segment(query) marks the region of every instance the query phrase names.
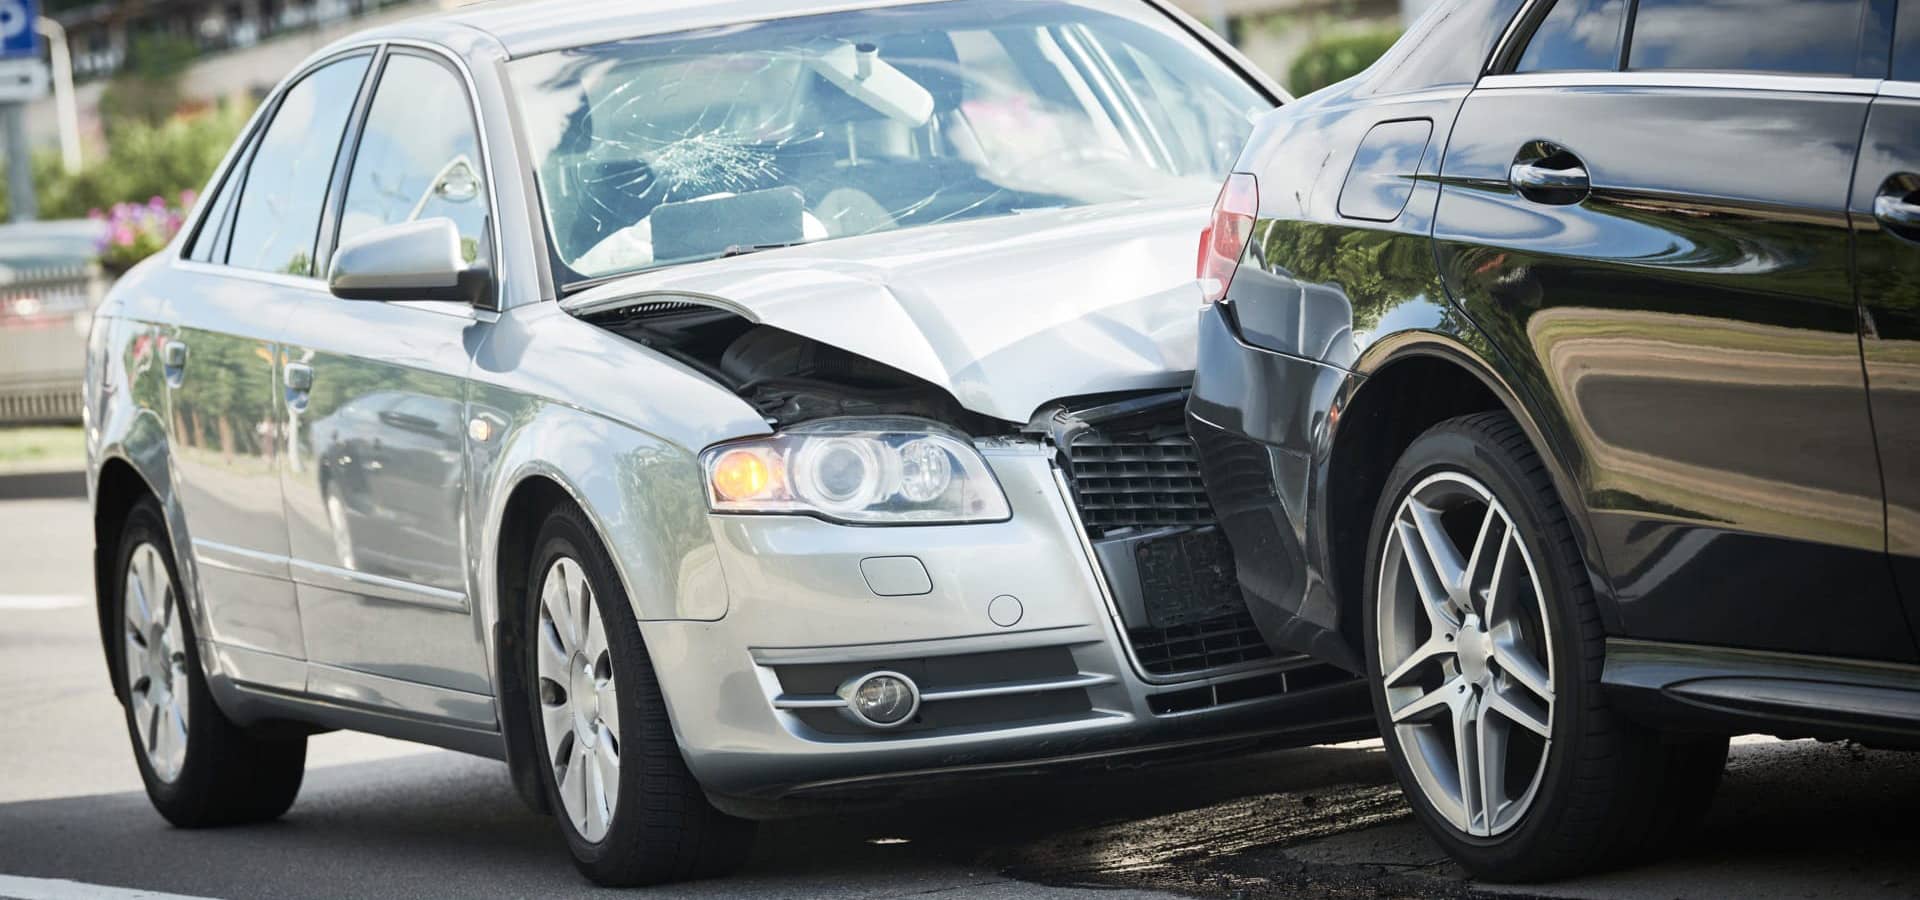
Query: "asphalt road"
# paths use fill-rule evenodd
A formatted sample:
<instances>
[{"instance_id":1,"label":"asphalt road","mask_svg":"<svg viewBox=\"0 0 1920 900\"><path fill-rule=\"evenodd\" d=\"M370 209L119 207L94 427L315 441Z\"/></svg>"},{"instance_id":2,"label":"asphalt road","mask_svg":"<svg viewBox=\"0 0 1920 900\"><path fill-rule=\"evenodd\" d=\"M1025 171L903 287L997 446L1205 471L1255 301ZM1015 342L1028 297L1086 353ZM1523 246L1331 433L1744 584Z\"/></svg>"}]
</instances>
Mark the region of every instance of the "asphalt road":
<instances>
[{"instance_id":1,"label":"asphalt road","mask_svg":"<svg viewBox=\"0 0 1920 900\"><path fill-rule=\"evenodd\" d=\"M734 877L656 892L673 897L958 896L1458 897L1500 892L1559 897L1920 897L1920 756L1817 743L1742 739L1709 821L1664 860L1637 869L1546 886L1513 888L1469 883L1411 825L1376 744L1312 748L1182 765L1012 783L886 813L813 818L765 824L748 870ZM499 763L365 736L335 733L313 739L305 788L290 815L270 825L197 832L170 829L147 805L107 680L89 603L87 512L82 502L0 501L0 897L156 896L151 892L198 897L507 897L595 895L570 867L552 823L520 806Z\"/></svg>"}]
</instances>

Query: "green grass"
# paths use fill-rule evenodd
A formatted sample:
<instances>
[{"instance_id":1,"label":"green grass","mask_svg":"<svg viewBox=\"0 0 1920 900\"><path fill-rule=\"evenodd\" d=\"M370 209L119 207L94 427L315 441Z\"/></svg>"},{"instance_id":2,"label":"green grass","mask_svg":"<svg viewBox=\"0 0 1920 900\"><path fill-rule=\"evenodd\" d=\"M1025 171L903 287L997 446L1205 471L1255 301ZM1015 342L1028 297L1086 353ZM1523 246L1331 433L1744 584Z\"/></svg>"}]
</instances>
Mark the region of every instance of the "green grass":
<instances>
[{"instance_id":1,"label":"green grass","mask_svg":"<svg viewBox=\"0 0 1920 900\"><path fill-rule=\"evenodd\" d=\"M53 468L69 465L76 468L84 465L84 443L82 429L78 426L31 426L27 427L0 427L0 470L15 469Z\"/></svg>"}]
</instances>

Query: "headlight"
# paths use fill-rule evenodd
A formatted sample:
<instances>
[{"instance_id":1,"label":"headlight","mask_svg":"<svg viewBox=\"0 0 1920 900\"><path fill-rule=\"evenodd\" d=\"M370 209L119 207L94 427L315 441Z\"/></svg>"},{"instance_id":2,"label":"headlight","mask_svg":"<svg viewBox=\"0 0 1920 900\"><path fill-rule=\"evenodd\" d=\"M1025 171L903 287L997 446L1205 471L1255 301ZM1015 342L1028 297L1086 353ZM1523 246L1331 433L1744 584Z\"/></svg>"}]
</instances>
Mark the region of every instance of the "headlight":
<instances>
[{"instance_id":1,"label":"headlight","mask_svg":"<svg viewBox=\"0 0 1920 900\"><path fill-rule=\"evenodd\" d=\"M891 418L887 419L830 419L804 424L767 437L718 445L701 454L710 506L715 512L811 514L843 522L862 524L921 524L1001 521L1011 517L1006 497L983 459L965 436L929 420Z\"/></svg>"}]
</instances>

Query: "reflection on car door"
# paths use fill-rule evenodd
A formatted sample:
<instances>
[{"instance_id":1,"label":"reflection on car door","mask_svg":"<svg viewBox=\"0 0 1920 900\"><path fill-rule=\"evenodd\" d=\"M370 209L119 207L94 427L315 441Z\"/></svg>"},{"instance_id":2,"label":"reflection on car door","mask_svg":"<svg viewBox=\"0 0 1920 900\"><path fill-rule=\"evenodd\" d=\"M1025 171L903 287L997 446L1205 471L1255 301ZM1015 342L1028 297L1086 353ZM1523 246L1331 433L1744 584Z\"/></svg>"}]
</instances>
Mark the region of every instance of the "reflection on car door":
<instances>
[{"instance_id":1,"label":"reflection on car door","mask_svg":"<svg viewBox=\"0 0 1920 900\"><path fill-rule=\"evenodd\" d=\"M1920 2L1907 1L1901 8L1890 79L1883 86L1869 113L1849 205L1856 236L1856 261L1861 307L1862 344L1886 493L1887 545L1909 620L1920 640Z\"/></svg>"},{"instance_id":2,"label":"reflection on car door","mask_svg":"<svg viewBox=\"0 0 1920 900\"><path fill-rule=\"evenodd\" d=\"M481 634L470 602L461 526L465 496L466 374L478 318L472 307L457 303L348 301L328 296L305 305L288 332L290 455L283 471L293 570L310 661L309 692L345 701L489 727L494 721ZM339 242L384 225L440 215L456 221L471 259L484 252L485 201L482 197L476 133L465 88L453 70L433 58L395 51L385 57L372 99L335 180Z\"/></svg>"},{"instance_id":3,"label":"reflection on car door","mask_svg":"<svg viewBox=\"0 0 1920 900\"><path fill-rule=\"evenodd\" d=\"M1845 203L1874 81L1854 78L1863 17L1886 10L1862 0L1812 0L1778 16L1745 15L1742 5L1683 0L1639 0L1621 71L1549 72L1485 77L1465 103L1444 159L1435 248L1449 289L1480 326L1524 354L1530 386L1564 414L1570 456L1626 633L1633 637L1906 661L1916 656L1883 557L1882 495L1857 341Z\"/></svg>"},{"instance_id":4,"label":"reflection on car door","mask_svg":"<svg viewBox=\"0 0 1920 900\"><path fill-rule=\"evenodd\" d=\"M324 65L294 85L280 101L258 143L227 178L188 255L191 288L172 298L183 322L160 351L172 392L170 413L175 481L186 517L209 634L225 669L238 679L296 691L305 684L304 647L294 589L288 578L288 549L277 466L282 453L276 368L280 332L298 307L321 294L310 265L325 182L349 108L367 70L369 55L361 54ZM234 238L229 215L254 219L255 227Z\"/></svg>"}]
</instances>

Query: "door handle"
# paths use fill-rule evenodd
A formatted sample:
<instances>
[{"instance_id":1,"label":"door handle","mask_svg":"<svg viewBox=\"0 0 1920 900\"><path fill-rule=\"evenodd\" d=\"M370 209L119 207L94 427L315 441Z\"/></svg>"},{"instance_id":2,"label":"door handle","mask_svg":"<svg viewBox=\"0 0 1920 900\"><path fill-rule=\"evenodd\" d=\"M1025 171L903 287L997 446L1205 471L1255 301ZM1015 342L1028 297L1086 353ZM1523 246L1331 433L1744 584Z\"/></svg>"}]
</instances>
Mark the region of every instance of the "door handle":
<instances>
[{"instance_id":1,"label":"door handle","mask_svg":"<svg viewBox=\"0 0 1920 900\"><path fill-rule=\"evenodd\" d=\"M1578 164L1563 168L1548 167L1537 163L1515 163L1510 170L1510 184L1517 192L1531 200L1552 205L1565 205L1579 202L1589 193L1591 185L1587 170Z\"/></svg>"},{"instance_id":2,"label":"door handle","mask_svg":"<svg viewBox=\"0 0 1920 900\"><path fill-rule=\"evenodd\" d=\"M189 358L188 344L175 338L166 338L161 351L164 379L170 387L177 388L182 385L184 374L184 368Z\"/></svg>"},{"instance_id":3,"label":"door handle","mask_svg":"<svg viewBox=\"0 0 1920 900\"><path fill-rule=\"evenodd\" d=\"M1509 184L1519 194L1529 200L1547 205L1570 205L1584 200L1592 190L1589 174L1583 162L1573 153L1565 148L1547 141L1530 141L1518 151L1509 170Z\"/></svg>"},{"instance_id":4,"label":"door handle","mask_svg":"<svg viewBox=\"0 0 1920 900\"><path fill-rule=\"evenodd\" d=\"M285 365L283 378L288 391L292 392L305 393L310 391L313 385L314 376L312 368L306 364L289 362Z\"/></svg>"},{"instance_id":5,"label":"door handle","mask_svg":"<svg viewBox=\"0 0 1920 900\"><path fill-rule=\"evenodd\" d=\"M1920 190L1906 191L1898 183L1900 177L1896 176L1887 183L1873 200L1873 215L1886 228L1910 239L1920 239L1920 201Z\"/></svg>"},{"instance_id":6,"label":"door handle","mask_svg":"<svg viewBox=\"0 0 1920 900\"><path fill-rule=\"evenodd\" d=\"M289 361L283 368L283 381L285 389L285 399L290 411L295 414L304 413L308 405L310 391L313 385L314 375L310 365Z\"/></svg>"}]
</instances>

